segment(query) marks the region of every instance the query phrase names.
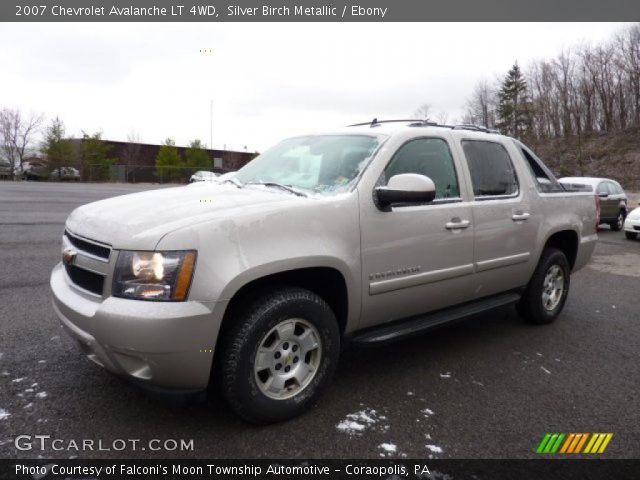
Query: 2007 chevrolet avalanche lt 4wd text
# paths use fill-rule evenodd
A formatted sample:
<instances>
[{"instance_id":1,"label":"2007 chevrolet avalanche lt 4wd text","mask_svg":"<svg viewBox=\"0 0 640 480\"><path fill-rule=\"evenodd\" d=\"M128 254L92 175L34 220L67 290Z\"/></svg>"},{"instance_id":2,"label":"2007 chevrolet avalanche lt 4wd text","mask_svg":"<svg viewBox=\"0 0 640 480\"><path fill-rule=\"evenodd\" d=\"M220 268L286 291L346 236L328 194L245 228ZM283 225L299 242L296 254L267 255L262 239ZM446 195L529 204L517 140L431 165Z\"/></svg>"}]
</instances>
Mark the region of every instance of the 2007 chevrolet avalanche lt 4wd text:
<instances>
[{"instance_id":1,"label":"2007 chevrolet avalanche lt 4wd text","mask_svg":"<svg viewBox=\"0 0 640 480\"><path fill-rule=\"evenodd\" d=\"M204 183L121 196L78 207L67 219L63 240L63 260L50 275L54 309L66 329L92 361L140 384L183 392L203 390L216 377L232 409L249 421L278 421L301 413L315 401L334 373L342 344L348 341L371 344L386 341L513 302L521 315L533 323L550 323L561 313L569 290L570 274L586 265L596 244L597 208L593 192L571 192L562 187L535 154L519 141L478 128L434 126L420 121L374 122L327 133L287 139L253 160L223 184Z\"/></svg>"}]
</instances>

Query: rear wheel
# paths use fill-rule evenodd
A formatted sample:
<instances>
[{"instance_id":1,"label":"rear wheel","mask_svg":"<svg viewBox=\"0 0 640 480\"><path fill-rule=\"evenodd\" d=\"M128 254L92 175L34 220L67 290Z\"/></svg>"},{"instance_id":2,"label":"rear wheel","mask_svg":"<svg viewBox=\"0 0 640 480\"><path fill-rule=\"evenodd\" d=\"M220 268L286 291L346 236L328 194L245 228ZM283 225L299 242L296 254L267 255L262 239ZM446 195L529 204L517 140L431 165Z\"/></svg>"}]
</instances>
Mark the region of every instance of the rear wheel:
<instances>
[{"instance_id":1,"label":"rear wheel","mask_svg":"<svg viewBox=\"0 0 640 480\"><path fill-rule=\"evenodd\" d=\"M623 228L625 219L625 216L624 211L620 210L616 219L614 222L610 223L611 229L614 231L619 231Z\"/></svg>"},{"instance_id":2,"label":"rear wheel","mask_svg":"<svg viewBox=\"0 0 640 480\"><path fill-rule=\"evenodd\" d=\"M563 309L568 294L570 283L570 265L564 253L556 248L547 248L543 252L539 263L522 297L517 306L519 312L527 321L537 324L545 324L553 322Z\"/></svg>"},{"instance_id":3,"label":"rear wheel","mask_svg":"<svg viewBox=\"0 0 640 480\"><path fill-rule=\"evenodd\" d=\"M626 231L625 230L625 235L627 239L631 240L635 240L637 238L638 234L634 232Z\"/></svg>"},{"instance_id":4,"label":"rear wheel","mask_svg":"<svg viewBox=\"0 0 640 480\"><path fill-rule=\"evenodd\" d=\"M283 288L258 298L233 320L234 325L228 333L220 356L223 393L232 409L244 419L254 422L272 422L284 420L301 414L313 404L330 381L337 365L340 346L340 336L337 321L333 312L324 300L312 292L298 288Z\"/></svg>"}]
</instances>

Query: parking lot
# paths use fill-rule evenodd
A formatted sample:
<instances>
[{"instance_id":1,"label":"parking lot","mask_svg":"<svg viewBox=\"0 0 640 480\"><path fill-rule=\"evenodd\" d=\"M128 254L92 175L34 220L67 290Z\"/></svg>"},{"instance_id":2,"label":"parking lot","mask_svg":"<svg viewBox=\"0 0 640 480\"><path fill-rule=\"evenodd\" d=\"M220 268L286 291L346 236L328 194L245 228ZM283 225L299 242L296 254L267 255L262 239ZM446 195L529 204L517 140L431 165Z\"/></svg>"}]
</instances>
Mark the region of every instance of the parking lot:
<instances>
[{"instance_id":1,"label":"parking lot","mask_svg":"<svg viewBox=\"0 0 640 480\"><path fill-rule=\"evenodd\" d=\"M370 349L348 349L343 356L333 384L312 411L287 423L259 427L248 425L235 417L219 398L183 405L150 396L95 366L81 355L59 326L51 305L48 281L50 271L60 258L60 242L65 218L74 207L85 203L154 186L0 182L0 458L69 458L179 458L378 458L382 456L417 458L534 458L536 447L546 432L612 432L614 436L606 451L606 458L638 458L640 454L640 301L640 241L627 241L621 232L601 231L600 241L590 265L572 277L571 292L563 315L551 326L531 326L522 322L510 307L392 345ZM16 450L13 440L17 435L48 435L68 441L90 439L110 445L117 439L139 439L144 446L150 439L193 439L193 451L110 450L92 452Z\"/></svg>"}]
</instances>

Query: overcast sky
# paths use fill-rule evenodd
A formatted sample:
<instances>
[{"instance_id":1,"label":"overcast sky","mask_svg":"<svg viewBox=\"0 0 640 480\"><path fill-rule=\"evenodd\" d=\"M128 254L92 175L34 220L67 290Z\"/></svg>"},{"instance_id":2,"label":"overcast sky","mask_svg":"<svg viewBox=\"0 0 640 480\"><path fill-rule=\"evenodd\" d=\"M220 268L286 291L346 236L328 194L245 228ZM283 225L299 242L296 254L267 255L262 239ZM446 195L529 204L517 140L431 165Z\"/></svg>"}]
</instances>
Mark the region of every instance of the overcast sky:
<instances>
[{"instance_id":1,"label":"overcast sky","mask_svg":"<svg viewBox=\"0 0 640 480\"><path fill-rule=\"evenodd\" d=\"M596 43L608 38L624 24L598 23L470 23L366 24L348 23L154 24L150 23L0 24L0 105L43 113L49 120L57 115L64 121L69 135L102 131L105 139L124 140L134 131L144 143L159 143L170 135L180 146L197 137L210 144L210 103L213 99L213 143L215 148L263 150L284 137L371 119L407 117L422 103L431 104L434 113L446 112L450 121L461 117L465 101L477 80L504 74L516 59L524 66L532 59L553 57L563 49L583 43Z\"/></svg>"}]
</instances>

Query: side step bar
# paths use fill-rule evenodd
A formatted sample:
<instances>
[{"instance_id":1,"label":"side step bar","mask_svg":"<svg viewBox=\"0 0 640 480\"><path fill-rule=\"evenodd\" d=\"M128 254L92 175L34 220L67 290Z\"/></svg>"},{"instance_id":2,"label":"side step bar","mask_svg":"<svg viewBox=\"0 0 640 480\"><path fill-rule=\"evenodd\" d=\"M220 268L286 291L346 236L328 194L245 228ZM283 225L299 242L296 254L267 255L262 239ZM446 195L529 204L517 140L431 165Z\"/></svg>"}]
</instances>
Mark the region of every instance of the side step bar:
<instances>
[{"instance_id":1,"label":"side step bar","mask_svg":"<svg viewBox=\"0 0 640 480\"><path fill-rule=\"evenodd\" d=\"M515 303L521 298L520 293L510 292L449 308L435 312L417 316L370 328L356 334L351 338L352 343L364 346L387 342L417 334L445 324L466 318L490 310Z\"/></svg>"}]
</instances>

